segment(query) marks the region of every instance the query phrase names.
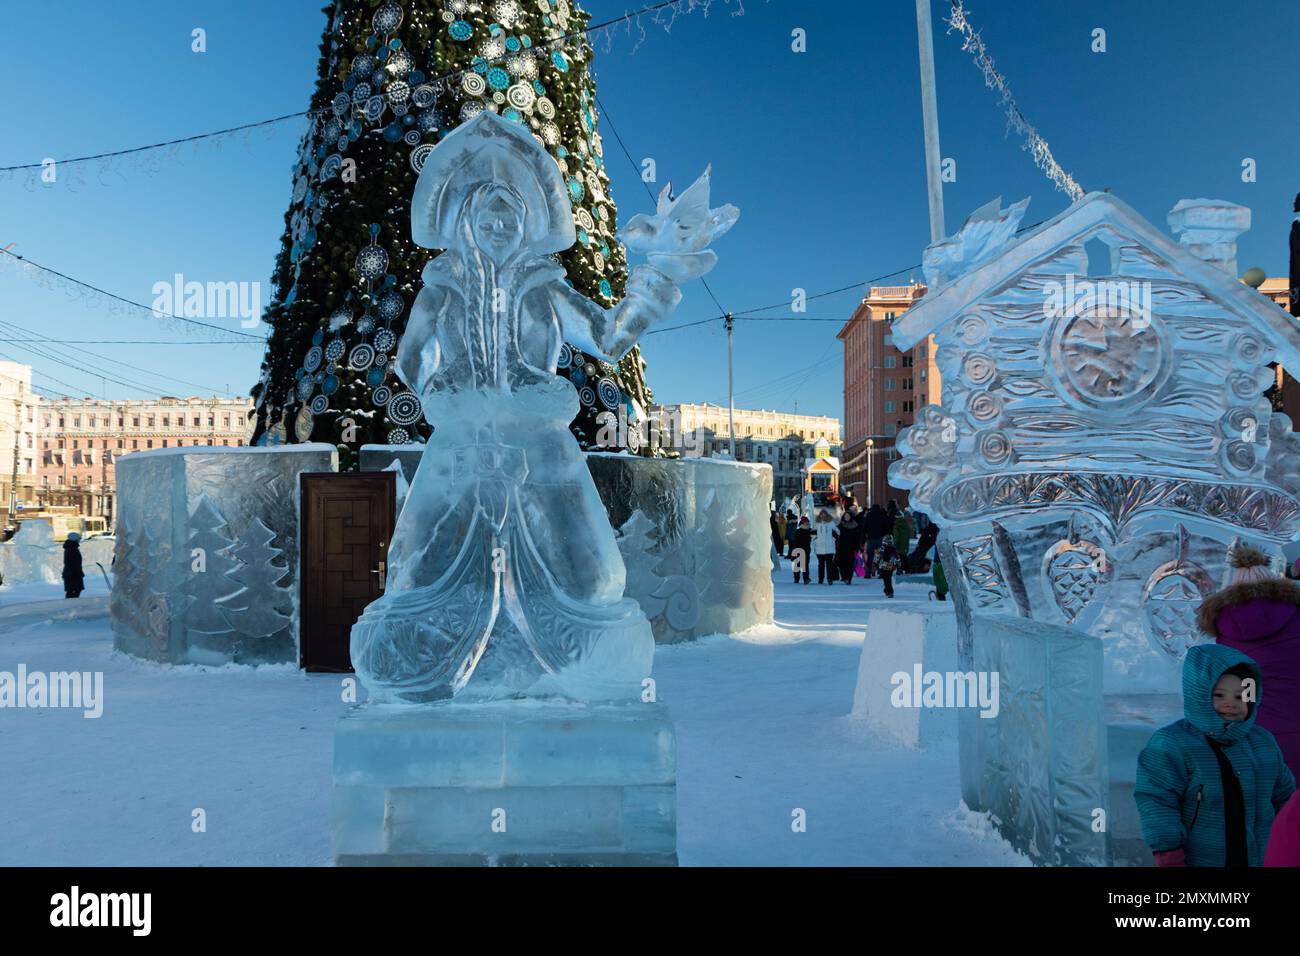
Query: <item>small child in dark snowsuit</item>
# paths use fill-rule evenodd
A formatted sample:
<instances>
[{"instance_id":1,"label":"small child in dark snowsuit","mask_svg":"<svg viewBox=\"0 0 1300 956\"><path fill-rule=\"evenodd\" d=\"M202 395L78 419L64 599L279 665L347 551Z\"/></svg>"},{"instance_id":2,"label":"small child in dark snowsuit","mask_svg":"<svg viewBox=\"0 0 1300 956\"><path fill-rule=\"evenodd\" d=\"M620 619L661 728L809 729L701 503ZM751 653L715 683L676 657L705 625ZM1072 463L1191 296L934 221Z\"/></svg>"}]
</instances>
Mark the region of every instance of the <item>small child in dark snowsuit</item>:
<instances>
[{"instance_id":1,"label":"small child in dark snowsuit","mask_svg":"<svg viewBox=\"0 0 1300 956\"><path fill-rule=\"evenodd\" d=\"M892 535L885 535L876 553L876 567L884 584L884 593L887 598L894 598L894 591L892 580L893 574L900 564L900 556L894 545L894 539Z\"/></svg>"}]
</instances>

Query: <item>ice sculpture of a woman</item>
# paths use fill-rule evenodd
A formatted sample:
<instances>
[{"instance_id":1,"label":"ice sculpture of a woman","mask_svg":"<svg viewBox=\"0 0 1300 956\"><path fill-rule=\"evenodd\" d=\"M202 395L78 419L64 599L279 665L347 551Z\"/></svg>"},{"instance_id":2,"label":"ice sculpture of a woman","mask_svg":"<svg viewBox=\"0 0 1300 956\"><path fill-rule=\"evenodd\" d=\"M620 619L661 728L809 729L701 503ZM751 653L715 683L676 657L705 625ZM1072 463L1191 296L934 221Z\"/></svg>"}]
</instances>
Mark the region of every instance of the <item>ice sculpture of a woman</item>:
<instances>
[{"instance_id":1,"label":"ice sculpture of a woman","mask_svg":"<svg viewBox=\"0 0 1300 956\"><path fill-rule=\"evenodd\" d=\"M412 234L417 245L446 251L429 263L397 356L399 376L421 400L426 420L435 428L411 486L391 544L387 590L354 625L351 637L352 662L376 700L420 702L465 696L562 696L586 701L633 697L650 671L654 645L648 620L624 593L625 569L605 512L569 425L579 407L572 383L554 374L564 341L614 362L653 323L669 315L681 297L676 284L708 272L717 257L704 247L737 219L735 207L708 210L708 174L673 202L664 191L655 217L635 216L624 231L628 246L647 253L651 265L633 269L620 305L607 311L575 291L552 256L577 241L571 203L559 168L527 130L485 111L446 137L426 159L412 202Z\"/></svg>"}]
</instances>

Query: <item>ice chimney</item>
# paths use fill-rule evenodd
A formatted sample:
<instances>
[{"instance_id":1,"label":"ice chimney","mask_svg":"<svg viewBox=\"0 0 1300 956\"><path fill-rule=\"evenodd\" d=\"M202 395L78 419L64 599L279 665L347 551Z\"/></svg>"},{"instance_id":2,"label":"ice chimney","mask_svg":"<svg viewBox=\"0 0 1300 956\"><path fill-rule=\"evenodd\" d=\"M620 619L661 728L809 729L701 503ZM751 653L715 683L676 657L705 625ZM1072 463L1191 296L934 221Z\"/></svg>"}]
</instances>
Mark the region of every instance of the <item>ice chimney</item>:
<instances>
[{"instance_id":1,"label":"ice chimney","mask_svg":"<svg viewBox=\"0 0 1300 956\"><path fill-rule=\"evenodd\" d=\"M1167 220L1175 236L1192 254L1223 269L1233 278L1237 278L1237 237L1250 228L1251 210L1247 207L1220 200L1204 199L1185 199L1178 202L1168 215Z\"/></svg>"}]
</instances>

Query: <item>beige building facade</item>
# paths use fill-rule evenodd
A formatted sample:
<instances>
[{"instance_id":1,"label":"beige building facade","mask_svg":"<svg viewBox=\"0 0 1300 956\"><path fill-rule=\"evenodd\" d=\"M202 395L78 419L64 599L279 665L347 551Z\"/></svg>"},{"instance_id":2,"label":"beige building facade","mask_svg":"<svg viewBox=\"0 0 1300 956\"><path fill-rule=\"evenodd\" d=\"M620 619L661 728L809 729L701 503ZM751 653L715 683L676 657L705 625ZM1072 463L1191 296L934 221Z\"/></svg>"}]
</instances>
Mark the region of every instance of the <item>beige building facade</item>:
<instances>
[{"instance_id":1,"label":"beige building facade","mask_svg":"<svg viewBox=\"0 0 1300 956\"><path fill-rule=\"evenodd\" d=\"M41 428L37 499L41 505L75 505L83 515L107 517L111 526L114 512L116 459L133 452L172 447L207 446L246 446L250 431L248 415L253 406L250 397L165 397L142 400L116 400L81 398L44 399L39 412Z\"/></svg>"},{"instance_id":2,"label":"beige building facade","mask_svg":"<svg viewBox=\"0 0 1300 956\"><path fill-rule=\"evenodd\" d=\"M805 482L806 462L813 457L816 444L821 439L828 444L829 454L838 456L841 445L840 421L835 417L807 415L773 410L736 408L734 412L736 460L769 464L773 469L773 496L779 506L785 499L798 496ZM660 434L684 436L675 448L664 444L668 450L679 450L688 455L720 456L729 454L731 433L728 407L708 403L653 405L649 417L659 422Z\"/></svg>"}]
</instances>

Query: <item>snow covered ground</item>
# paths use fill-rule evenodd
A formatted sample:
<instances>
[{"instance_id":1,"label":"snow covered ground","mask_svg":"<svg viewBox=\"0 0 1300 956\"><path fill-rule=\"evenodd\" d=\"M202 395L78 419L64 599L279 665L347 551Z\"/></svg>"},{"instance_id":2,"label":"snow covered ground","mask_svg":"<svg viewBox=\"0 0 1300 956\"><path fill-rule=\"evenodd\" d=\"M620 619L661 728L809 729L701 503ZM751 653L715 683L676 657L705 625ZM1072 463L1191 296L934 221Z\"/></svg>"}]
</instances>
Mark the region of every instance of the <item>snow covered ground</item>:
<instances>
[{"instance_id":1,"label":"snow covered ground","mask_svg":"<svg viewBox=\"0 0 1300 956\"><path fill-rule=\"evenodd\" d=\"M328 865L328 829L333 720L344 708L339 675L308 675L292 667L166 668L114 654L108 620L61 621L0 619L0 671L102 671L105 709L100 719L85 719L79 710L0 709L0 865ZM657 650L655 670L659 699L670 706L678 733L679 858L682 865L1029 865L997 836L984 818L960 809L955 747L923 752L895 748L849 718L867 610L883 602L878 581L833 586L793 585L784 569L776 575L776 624ZM55 587L0 588L0 608L62 596ZM902 584L892 607L926 599L924 587ZM806 833L791 830L794 809L806 811ZM206 814L206 832L192 833L193 811Z\"/></svg>"}]
</instances>

